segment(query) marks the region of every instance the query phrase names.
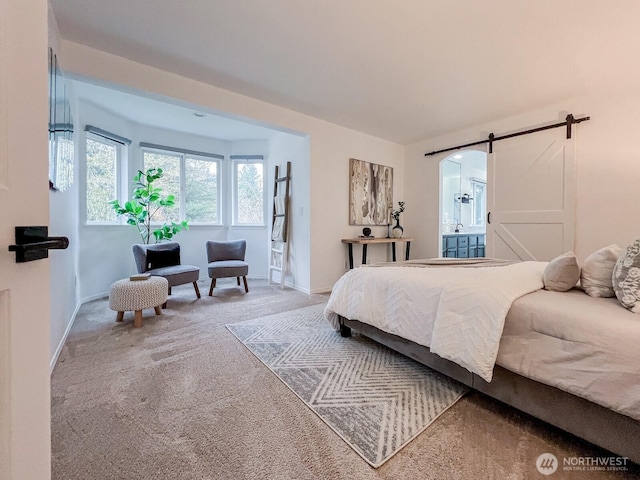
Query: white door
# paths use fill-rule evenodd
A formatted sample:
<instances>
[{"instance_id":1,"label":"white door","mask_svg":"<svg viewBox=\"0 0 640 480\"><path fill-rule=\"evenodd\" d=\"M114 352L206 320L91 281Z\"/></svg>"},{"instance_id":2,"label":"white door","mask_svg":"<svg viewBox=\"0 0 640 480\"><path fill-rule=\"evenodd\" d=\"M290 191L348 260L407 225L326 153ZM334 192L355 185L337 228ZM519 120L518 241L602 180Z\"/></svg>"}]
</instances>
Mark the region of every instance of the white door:
<instances>
[{"instance_id":1,"label":"white door","mask_svg":"<svg viewBox=\"0 0 640 480\"><path fill-rule=\"evenodd\" d=\"M15 254L8 251L8 246L14 243L14 226L48 225L48 147L47 143L48 103L48 67L47 0L0 0L0 480L50 479L50 413L49 364L50 356L49 313L49 260L40 260L19 264L15 262Z\"/></svg>"},{"instance_id":2,"label":"white door","mask_svg":"<svg viewBox=\"0 0 640 480\"><path fill-rule=\"evenodd\" d=\"M574 249L576 190L574 155L574 139L566 139L566 129L556 128L493 143L493 153L488 155L487 200L488 219L487 226L487 256L506 259L547 261L563 253Z\"/></svg>"}]
</instances>

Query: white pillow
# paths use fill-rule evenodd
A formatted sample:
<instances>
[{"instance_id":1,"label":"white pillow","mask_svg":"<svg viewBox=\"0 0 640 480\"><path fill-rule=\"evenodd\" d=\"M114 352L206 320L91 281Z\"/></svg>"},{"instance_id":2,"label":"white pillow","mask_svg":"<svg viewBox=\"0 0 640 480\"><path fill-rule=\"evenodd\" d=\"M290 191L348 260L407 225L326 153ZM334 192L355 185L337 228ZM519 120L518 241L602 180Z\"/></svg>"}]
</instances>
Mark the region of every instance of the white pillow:
<instances>
[{"instance_id":1,"label":"white pillow","mask_svg":"<svg viewBox=\"0 0 640 480\"><path fill-rule=\"evenodd\" d=\"M544 288L548 290L563 292L567 291L574 287L580 278L580 268L578 264L576 256L573 252L567 252L551 260L545 268L543 275Z\"/></svg>"},{"instance_id":2,"label":"white pillow","mask_svg":"<svg viewBox=\"0 0 640 480\"><path fill-rule=\"evenodd\" d=\"M623 250L617 244L612 244L593 253L583 261L581 272L581 285L587 294L593 297L615 297L615 293L613 289L613 282L612 278L615 264Z\"/></svg>"},{"instance_id":3,"label":"white pillow","mask_svg":"<svg viewBox=\"0 0 640 480\"><path fill-rule=\"evenodd\" d=\"M615 265L612 279L614 291L620 303L626 308L635 313L640 313L640 237L630 244L619 257Z\"/></svg>"}]
</instances>

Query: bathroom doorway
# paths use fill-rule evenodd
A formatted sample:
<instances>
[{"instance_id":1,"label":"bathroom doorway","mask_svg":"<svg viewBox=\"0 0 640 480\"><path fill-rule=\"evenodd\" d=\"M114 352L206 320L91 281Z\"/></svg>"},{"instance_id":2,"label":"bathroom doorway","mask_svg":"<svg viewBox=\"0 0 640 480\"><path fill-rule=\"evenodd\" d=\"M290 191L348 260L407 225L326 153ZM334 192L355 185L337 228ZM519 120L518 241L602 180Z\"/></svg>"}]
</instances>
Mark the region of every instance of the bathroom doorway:
<instances>
[{"instance_id":1,"label":"bathroom doorway","mask_svg":"<svg viewBox=\"0 0 640 480\"><path fill-rule=\"evenodd\" d=\"M442 257L475 257L484 256L486 225L487 191L487 155L485 151L471 150L463 150L450 155L442 160L440 164L440 234L441 246L440 251Z\"/></svg>"}]
</instances>

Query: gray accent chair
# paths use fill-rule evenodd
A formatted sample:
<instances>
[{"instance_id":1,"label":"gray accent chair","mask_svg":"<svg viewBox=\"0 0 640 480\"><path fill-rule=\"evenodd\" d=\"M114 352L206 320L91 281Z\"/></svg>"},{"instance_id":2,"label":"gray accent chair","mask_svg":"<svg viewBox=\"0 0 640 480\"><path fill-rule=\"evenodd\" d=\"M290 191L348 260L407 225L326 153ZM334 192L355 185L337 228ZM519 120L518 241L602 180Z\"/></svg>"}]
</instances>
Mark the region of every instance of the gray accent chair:
<instances>
[{"instance_id":1,"label":"gray accent chair","mask_svg":"<svg viewBox=\"0 0 640 480\"><path fill-rule=\"evenodd\" d=\"M213 296L213 290L216 284L217 278L236 277L238 286L240 285L240 277L243 277L245 292L249 292L246 276L248 273L249 264L245 262L246 240L235 240L231 241L207 241L206 246L208 265L208 275L212 279L209 292L209 296Z\"/></svg>"},{"instance_id":2,"label":"gray accent chair","mask_svg":"<svg viewBox=\"0 0 640 480\"><path fill-rule=\"evenodd\" d=\"M199 277L200 269L196 266L180 264L179 254L180 252L180 245L176 242L165 242L163 243L149 245L143 244L137 244L133 245L133 253L138 273L148 273L153 276L158 276L166 278L168 282L168 294L171 295L172 286L175 286L189 283L193 283L197 298L202 298L197 283ZM158 252L173 253L174 262L168 262L172 265L154 267L150 262L150 257L155 256L156 258L158 254L148 255L148 251ZM165 301L163 308L167 305Z\"/></svg>"}]
</instances>

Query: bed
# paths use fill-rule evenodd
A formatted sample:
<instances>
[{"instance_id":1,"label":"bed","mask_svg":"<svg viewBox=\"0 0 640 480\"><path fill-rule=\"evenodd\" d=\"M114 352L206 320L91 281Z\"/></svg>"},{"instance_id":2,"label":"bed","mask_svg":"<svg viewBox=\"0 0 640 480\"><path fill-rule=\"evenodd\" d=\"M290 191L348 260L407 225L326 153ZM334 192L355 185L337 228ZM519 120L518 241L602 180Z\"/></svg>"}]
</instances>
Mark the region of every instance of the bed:
<instances>
[{"instance_id":1,"label":"bed","mask_svg":"<svg viewBox=\"0 0 640 480\"><path fill-rule=\"evenodd\" d=\"M475 389L632 461L640 462L640 317L620 305L616 298L595 298L576 287L564 292L544 290L543 274L549 262L512 262L478 259L467 262L433 259L374 265L349 271L336 283L325 310L326 319L346 337L353 329Z\"/></svg>"}]
</instances>

